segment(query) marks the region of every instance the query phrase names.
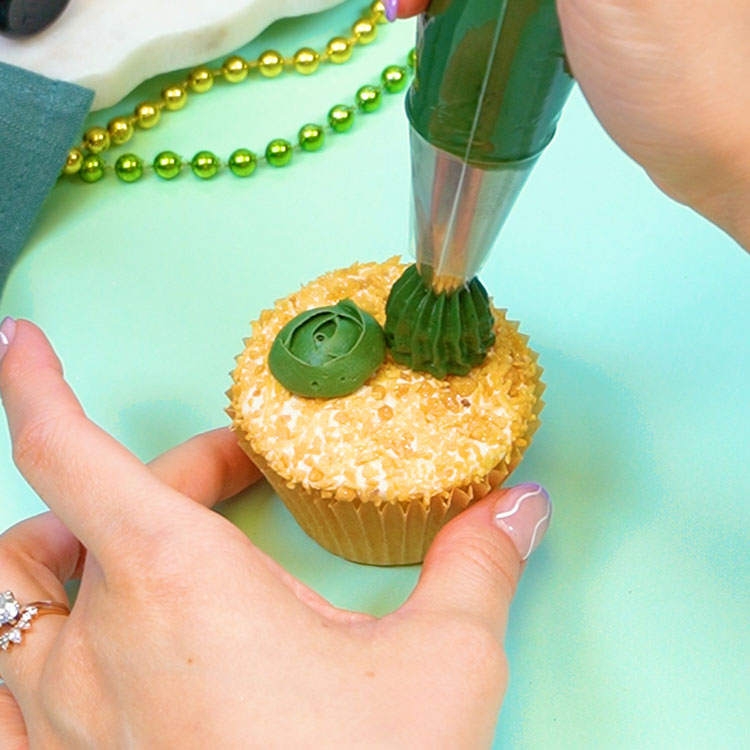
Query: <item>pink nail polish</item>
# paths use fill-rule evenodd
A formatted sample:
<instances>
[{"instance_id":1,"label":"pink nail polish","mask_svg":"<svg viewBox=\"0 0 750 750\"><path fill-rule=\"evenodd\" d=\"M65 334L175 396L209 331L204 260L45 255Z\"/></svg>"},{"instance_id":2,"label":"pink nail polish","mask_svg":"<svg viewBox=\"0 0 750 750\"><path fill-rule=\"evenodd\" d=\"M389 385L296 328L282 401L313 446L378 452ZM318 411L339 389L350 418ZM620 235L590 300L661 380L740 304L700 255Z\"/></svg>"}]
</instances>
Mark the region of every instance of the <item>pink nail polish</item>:
<instances>
[{"instance_id":1,"label":"pink nail polish","mask_svg":"<svg viewBox=\"0 0 750 750\"><path fill-rule=\"evenodd\" d=\"M385 12L386 18L389 22L393 22L397 20L398 14L398 0L383 0L385 8Z\"/></svg>"},{"instance_id":2,"label":"pink nail polish","mask_svg":"<svg viewBox=\"0 0 750 750\"><path fill-rule=\"evenodd\" d=\"M0 325L0 363L1 363L15 335L16 329L16 321L10 317L5 317Z\"/></svg>"},{"instance_id":3,"label":"pink nail polish","mask_svg":"<svg viewBox=\"0 0 750 750\"><path fill-rule=\"evenodd\" d=\"M497 503L494 510L495 522L511 539L516 547L522 560L525 561L539 545L549 526L552 508L549 496L545 489L537 484L521 484L509 490Z\"/></svg>"}]
</instances>

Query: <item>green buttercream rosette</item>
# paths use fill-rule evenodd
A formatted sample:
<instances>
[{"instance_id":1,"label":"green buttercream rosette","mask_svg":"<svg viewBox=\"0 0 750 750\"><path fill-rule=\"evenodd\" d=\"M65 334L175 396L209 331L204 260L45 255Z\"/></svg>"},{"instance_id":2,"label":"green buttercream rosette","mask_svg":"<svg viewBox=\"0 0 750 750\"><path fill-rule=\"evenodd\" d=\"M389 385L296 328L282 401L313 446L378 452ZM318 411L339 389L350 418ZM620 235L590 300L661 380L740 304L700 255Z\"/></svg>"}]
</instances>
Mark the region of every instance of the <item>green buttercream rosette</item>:
<instances>
[{"instance_id":1,"label":"green buttercream rosette","mask_svg":"<svg viewBox=\"0 0 750 750\"><path fill-rule=\"evenodd\" d=\"M282 329L275 339L270 351L268 361L271 372L284 387L295 394L306 397L330 398L348 395L358 389L383 363L386 353L386 344L383 329L373 317L356 306L351 300L346 299L333 306L311 309L297 316Z\"/></svg>"},{"instance_id":2,"label":"green buttercream rosette","mask_svg":"<svg viewBox=\"0 0 750 750\"><path fill-rule=\"evenodd\" d=\"M466 375L472 368L481 364L495 341L494 320L487 291L476 277L455 292L436 294L425 282L415 265L409 266L392 288L386 307L386 320L385 331L387 342L394 360L416 371L425 371L440 379L450 375Z\"/></svg>"}]
</instances>

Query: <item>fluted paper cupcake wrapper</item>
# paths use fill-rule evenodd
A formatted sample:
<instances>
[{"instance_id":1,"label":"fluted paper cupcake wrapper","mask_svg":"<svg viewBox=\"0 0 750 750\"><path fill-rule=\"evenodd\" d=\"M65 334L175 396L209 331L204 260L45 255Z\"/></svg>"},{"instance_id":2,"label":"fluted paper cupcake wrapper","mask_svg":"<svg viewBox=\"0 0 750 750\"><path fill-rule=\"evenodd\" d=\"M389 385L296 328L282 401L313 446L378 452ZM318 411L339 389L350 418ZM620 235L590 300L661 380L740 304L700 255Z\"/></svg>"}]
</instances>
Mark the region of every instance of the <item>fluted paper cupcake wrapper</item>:
<instances>
[{"instance_id":1,"label":"fluted paper cupcake wrapper","mask_svg":"<svg viewBox=\"0 0 750 750\"><path fill-rule=\"evenodd\" d=\"M239 436L239 444L261 471L304 531L323 547L334 554L357 563L386 566L421 563L438 532L457 515L501 485L518 465L540 423L539 416L544 404L541 398L545 385L538 379L535 389L535 404L526 434L513 446L509 459L498 464L482 481L452 489L447 496L437 496L427 500L419 499L377 503L361 499L345 500L323 497L320 491L296 485L289 488L286 480L269 467L263 456L256 453L248 441ZM543 373L539 367L538 377Z\"/></svg>"}]
</instances>

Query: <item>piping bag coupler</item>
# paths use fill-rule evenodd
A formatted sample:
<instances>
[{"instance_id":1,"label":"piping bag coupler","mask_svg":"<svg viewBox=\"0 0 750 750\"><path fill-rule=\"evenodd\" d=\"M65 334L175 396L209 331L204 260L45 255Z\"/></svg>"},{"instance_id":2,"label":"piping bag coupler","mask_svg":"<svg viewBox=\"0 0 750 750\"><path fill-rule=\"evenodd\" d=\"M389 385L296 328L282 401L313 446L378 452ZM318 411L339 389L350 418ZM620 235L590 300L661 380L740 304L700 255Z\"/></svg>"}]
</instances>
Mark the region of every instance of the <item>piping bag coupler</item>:
<instances>
[{"instance_id":1,"label":"piping bag coupler","mask_svg":"<svg viewBox=\"0 0 750 750\"><path fill-rule=\"evenodd\" d=\"M562 37L554 0L433 0L418 22L416 75L407 97L406 108L411 127L412 179L412 250L423 280L437 293L454 291L468 282L479 272L534 164L553 136L564 104L574 83L566 65Z\"/></svg>"}]
</instances>

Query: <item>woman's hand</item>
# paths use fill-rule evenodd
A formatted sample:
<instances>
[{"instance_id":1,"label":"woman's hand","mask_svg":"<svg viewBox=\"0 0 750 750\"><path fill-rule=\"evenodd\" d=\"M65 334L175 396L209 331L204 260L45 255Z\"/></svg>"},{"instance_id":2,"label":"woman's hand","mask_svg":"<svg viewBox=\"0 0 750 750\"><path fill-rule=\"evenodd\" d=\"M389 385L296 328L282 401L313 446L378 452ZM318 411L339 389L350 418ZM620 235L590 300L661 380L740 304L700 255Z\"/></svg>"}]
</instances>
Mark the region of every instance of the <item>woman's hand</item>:
<instances>
[{"instance_id":1,"label":"woman's hand","mask_svg":"<svg viewBox=\"0 0 750 750\"><path fill-rule=\"evenodd\" d=\"M746 249L750 249L750 71L750 3L730 0L557 0L567 54L573 71L597 117L617 143L642 166L657 185L670 196L694 208L735 237ZM400 0L399 15L408 16L427 8L426 0Z\"/></svg>"},{"instance_id":2,"label":"woman's hand","mask_svg":"<svg viewBox=\"0 0 750 750\"><path fill-rule=\"evenodd\" d=\"M534 548L545 529L550 507L545 493L535 484L493 494L454 520L439 536L430 551L417 587L403 608L381 619L335 608L274 563L223 517L207 509L259 478L227 429L196 437L147 466L87 419L62 376L60 364L41 331L29 322L3 325L7 346L0 337L0 383L18 467L53 512L23 522L0 537L0 591L10 589L22 600L65 600L63 583L82 574L80 592L69 617L51 615L35 618L22 643L0 653L0 670L8 686L0 689L0 743L5 750L116 749L349 747L474 748L489 746L507 679L502 642L508 610L522 567L521 558Z\"/></svg>"},{"instance_id":3,"label":"woman's hand","mask_svg":"<svg viewBox=\"0 0 750 750\"><path fill-rule=\"evenodd\" d=\"M557 0L566 48L572 69L596 115L615 141L648 172L653 181L668 195L694 208L734 236L746 249L750 249L750 85L750 53L747 40L750 33L750 3L733 0L658 0Z\"/></svg>"}]
</instances>

